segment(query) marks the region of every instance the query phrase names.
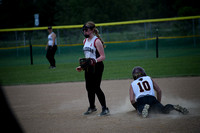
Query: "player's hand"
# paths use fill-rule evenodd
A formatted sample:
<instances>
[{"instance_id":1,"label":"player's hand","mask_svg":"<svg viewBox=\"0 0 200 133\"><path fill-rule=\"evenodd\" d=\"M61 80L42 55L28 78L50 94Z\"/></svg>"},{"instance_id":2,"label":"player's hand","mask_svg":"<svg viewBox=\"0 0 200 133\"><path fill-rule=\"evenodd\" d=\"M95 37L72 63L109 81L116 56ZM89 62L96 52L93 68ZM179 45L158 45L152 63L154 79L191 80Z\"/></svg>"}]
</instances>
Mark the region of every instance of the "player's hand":
<instances>
[{"instance_id":1,"label":"player's hand","mask_svg":"<svg viewBox=\"0 0 200 133\"><path fill-rule=\"evenodd\" d=\"M76 71L81 72L82 69L81 66L78 66L76 69Z\"/></svg>"},{"instance_id":2,"label":"player's hand","mask_svg":"<svg viewBox=\"0 0 200 133\"><path fill-rule=\"evenodd\" d=\"M90 65L94 66L97 62L97 60L92 58L90 58L90 63L91 61Z\"/></svg>"}]
</instances>

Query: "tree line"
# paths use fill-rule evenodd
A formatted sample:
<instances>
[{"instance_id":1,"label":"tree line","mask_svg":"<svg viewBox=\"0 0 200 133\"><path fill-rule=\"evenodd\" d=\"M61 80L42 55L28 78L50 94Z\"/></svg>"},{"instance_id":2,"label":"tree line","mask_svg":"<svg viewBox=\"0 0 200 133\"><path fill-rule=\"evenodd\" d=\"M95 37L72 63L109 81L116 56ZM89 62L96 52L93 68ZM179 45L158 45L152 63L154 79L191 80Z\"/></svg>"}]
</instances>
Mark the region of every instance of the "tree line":
<instances>
[{"instance_id":1,"label":"tree line","mask_svg":"<svg viewBox=\"0 0 200 133\"><path fill-rule=\"evenodd\" d=\"M200 10L199 5L197 0L1 0L0 5L0 29L7 28L32 27L34 27L34 14L39 14L39 26L71 25L82 24L90 20L96 23L123 21L136 20L143 19L166 18L170 17L191 16L200 15Z\"/></svg>"}]
</instances>

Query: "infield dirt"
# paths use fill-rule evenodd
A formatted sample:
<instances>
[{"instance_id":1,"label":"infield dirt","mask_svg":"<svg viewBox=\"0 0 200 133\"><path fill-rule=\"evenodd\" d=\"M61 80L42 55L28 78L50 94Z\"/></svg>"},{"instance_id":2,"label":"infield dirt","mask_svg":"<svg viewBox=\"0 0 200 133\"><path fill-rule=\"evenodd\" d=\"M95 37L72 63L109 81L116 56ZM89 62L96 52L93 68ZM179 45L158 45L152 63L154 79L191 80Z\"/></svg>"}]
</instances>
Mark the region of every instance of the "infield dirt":
<instances>
[{"instance_id":1,"label":"infield dirt","mask_svg":"<svg viewBox=\"0 0 200 133\"><path fill-rule=\"evenodd\" d=\"M101 112L101 107L97 98L96 99L97 112L88 116L84 116L83 113L88 109L88 100L84 82L79 82L61 83L51 84L29 85L5 86L3 88L6 94L12 108L25 132L30 133L109 133L119 133L146 132L150 133L161 132L175 132L184 133L189 132L196 133L200 133L200 77L178 77L174 78L155 78L154 80L162 90L162 103L165 104L169 103L174 104L178 104L189 109L189 115L183 115L173 110L169 115L157 114L150 114L148 118L141 118L129 102L129 88L132 81L131 79L123 80L106 80L102 81L101 87L105 94L107 103L110 110L110 115L101 117L97 115Z\"/></svg>"}]
</instances>

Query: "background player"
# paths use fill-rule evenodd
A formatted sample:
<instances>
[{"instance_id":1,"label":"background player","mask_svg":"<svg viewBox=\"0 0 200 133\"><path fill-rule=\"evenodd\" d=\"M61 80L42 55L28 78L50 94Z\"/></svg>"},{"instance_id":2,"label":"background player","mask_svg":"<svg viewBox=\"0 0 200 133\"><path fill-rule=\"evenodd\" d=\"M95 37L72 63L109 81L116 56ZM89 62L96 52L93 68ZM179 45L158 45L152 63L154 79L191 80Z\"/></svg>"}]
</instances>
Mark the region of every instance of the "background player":
<instances>
[{"instance_id":1,"label":"background player","mask_svg":"<svg viewBox=\"0 0 200 133\"><path fill-rule=\"evenodd\" d=\"M103 42L98 33L98 31L96 27L94 22L88 21L83 27L83 31L85 38L83 42L84 44L83 50L85 55L85 58L90 58L94 59L90 61L96 61L90 64L96 64L94 65L90 65L85 71L86 91L87 89L89 103L90 105L88 109L84 114L84 115L88 115L92 113L93 112L97 111L96 107L95 106L95 94L96 94L102 107L102 111L100 114L100 116L107 115L109 114L109 110L106 105L106 101L105 96L103 92L100 87L103 72L104 68L103 60L105 59L104 48ZM80 66L75 69L79 72L82 70L81 66Z\"/></svg>"},{"instance_id":2,"label":"background player","mask_svg":"<svg viewBox=\"0 0 200 133\"><path fill-rule=\"evenodd\" d=\"M146 74L143 68L141 67L135 67L134 69L133 67L132 75L134 80L131 84L129 92L130 97L130 101L131 103L135 108L138 112L139 115L142 115L142 117L147 117L150 110L151 111L159 113L168 114L170 111L175 110L180 112L184 114L188 114L188 110L178 105L173 105L169 104L165 105L165 106L161 104L161 98L162 94L161 90L157 84L148 76ZM157 100L154 92L154 91L154 89L157 93Z\"/></svg>"},{"instance_id":3,"label":"background player","mask_svg":"<svg viewBox=\"0 0 200 133\"><path fill-rule=\"evenodd\" d=\"M49 35L48 36L48 41L46 46L47 54L46 52L46 57L48 60L50 64L50 67L48 68L52 69L56 68L55 59L54 57L57 49L57 42L56 35L53 31L52 27L50 25L48 28Z\"/></svg>"}]
</instances>

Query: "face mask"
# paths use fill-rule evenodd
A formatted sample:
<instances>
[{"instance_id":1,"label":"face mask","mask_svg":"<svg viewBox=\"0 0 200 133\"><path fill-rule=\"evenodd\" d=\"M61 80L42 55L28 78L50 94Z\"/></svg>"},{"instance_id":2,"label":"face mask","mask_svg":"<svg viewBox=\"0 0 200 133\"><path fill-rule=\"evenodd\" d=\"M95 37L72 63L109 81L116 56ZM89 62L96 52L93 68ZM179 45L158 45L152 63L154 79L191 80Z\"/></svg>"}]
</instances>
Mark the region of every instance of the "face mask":
<instances>
[{"instance_id":1,"label":"face mask","mask_svg":"<svg viewBox=\"0 0 200 133\"><path fill-rule=\"evenodd\" d=\"M88 26L84 25L82 28L83 33L85 29L86 32L88 29L92 29L96 26Z\"/></svg>"},{"instance_id":2,"label":"face mask","mask_svg":"<svg viewBox=\"0 0 200 133\"><path fill-rule=\"evenodd\" d=\"M83 35L87 38L89 38L89 35Z\"/></svg>"},{"instance_id":3,"label":"face mask","mask_svg":"<svg viewBox=\"0 0 200 133\"><path fill-rule=\"evenodd\" d=\"M92 27L84 25L82 29L82 32L85 37L85 38L89 38L89 35L85 35L84 32L85 30L87 33L88 29L93 29L94 27L93 25Z\"/></svg>"}]
</instances>

